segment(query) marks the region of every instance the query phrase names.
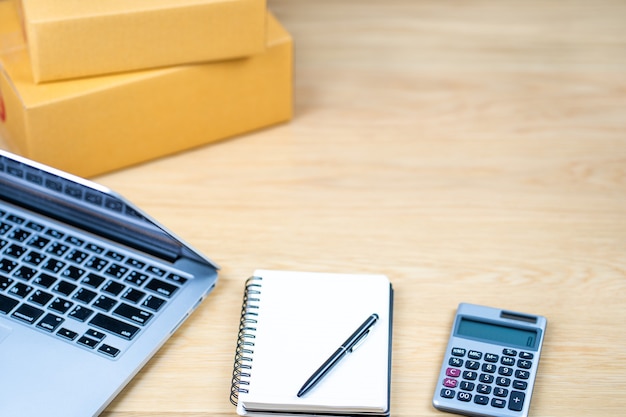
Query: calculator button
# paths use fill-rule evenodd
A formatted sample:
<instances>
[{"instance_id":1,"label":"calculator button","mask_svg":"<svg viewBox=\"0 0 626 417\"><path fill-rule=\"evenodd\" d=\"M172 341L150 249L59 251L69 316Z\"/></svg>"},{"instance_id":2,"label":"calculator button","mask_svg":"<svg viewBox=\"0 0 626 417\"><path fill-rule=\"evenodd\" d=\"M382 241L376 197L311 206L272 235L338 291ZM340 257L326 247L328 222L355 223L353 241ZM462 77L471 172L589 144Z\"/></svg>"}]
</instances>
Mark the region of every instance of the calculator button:
<instances>
[{"instance_id":1,"label":"calculator button","mask_svg":"<svg viewBox=\"0 0 626 417\"><path fill-rule=\"evenodd\" d=\"M478 376L478 375L476 372L472 371L464 371L463 374L463 378L469 380L476 380Z\"/></svg>"},{"instance_id":2,"label":"calculator button","mask_svg":"<svg viewBox=\"0 0 626 417\"><path fill-rule=\"evenodd\" d=\"M493 383L494 379L495 379L493 375L487 374L481 374L479 380L479 381L484 383L489 384Z\"/></svg>"},{"instance_id":3,"label":"calculator button","mask_svg":"<svg viewBox=\"0 0 626 417\"><path fill-rule=\"evenodd\" d=\"M515 380L513 383L513 388L520 390L525 390L527 387L527 382L523 381Z\"/></svg>"},{"instance_id":4,"label":"calculator button","mask_svg":"<svg viewBox=\"0 0 626 417\"><path fill-rule=\"evenodd\" d=\"M485 394L486 395L491 393L492 388L490 385L484 384L478 384L477 391L478 392L481 394Z\"/></svg>"},{"instance_id":5,"label":"calculator button","mask_svg":"<svg viewBox=\"0 0 626 417\"><path fill-rule=\"evenodd\" d=\"M517 356L517 351L513 349L506 348L504 349L503 350L503 355L510 356Z\"/></svg>"},{"instance_id":6,"label":"calculator button","mask_svg":"<svg viewBox=\"0 0 626 417\"><path fill-rule=\"evenodd\" d=\"M498 362L499 358L499 356L495 354L490 353L486 353L488 354L485 354L484 360L488 362L494 363Z\"/></svg>"},{"instance_id":7,"label":"calculator button","mask_svg":"<svg viewBox=\"0 0 626 417\"><path fill-rule=\"evenodd\" d=\"M442 388L440 395L444 398L454 398L455 396L455 391L453 390L444 388L443 390Z\"/></svg>"},{"instance_id":8,"label":"calculator button","mask_svg":"<svg viewBox=\"0 0 626 417\"><path fill-rule=\"evenodd\" d=\"M458 400L462 401L467 402L471 401L472 397L472 394L465 392L459 392L457 398Z\"/></svg>"},{"instance_id":9,"label":"calculator button","mask_svg":"<svg viewBox=\"0 0 626 417\"><path fill-rule=\"evenodd\" d=\"M467 350L463 348L459 348L453 347L451 353L454 356L461 357L465 356L466 351Z\"/></svg>"},{"instance_id":10,"label":"calculator button","mask_svg":"<svg viewBox=\"0 0 626 417\"><path fill-rule=\"evenodd\" d=\"M454 358L450 358L449 363L450 366L459 367L460 367L463 365L464 361L460 359L453 357Z\"/></svg>"},{"instance_id":11,"label":"calculator button","mask_svg":"<svg viewBox=\"0 0 626 417\"><path fill-rule=\"evenodd\" d=\"M457 368L447 368L446 372L446 376L453 377L459 377L461 374L461 370L460 370Z\"/></svg>"},{"instance_id":12,"label":"calculator button","mask_svg":"<svg viewBox=\"0 0 626 417\"><path fill-rule=\"evenodd\" d=\"M458 381L454 379L450 378L445 378L443 382L443 385L448 388L456 388L458 383Z\"/></svg>"},{"instance_id":13,"label":"calculator button","mask_svg":"<svg viewBox=\"0 0 626 417\"><path fill-rule=\"evenodd\" d=\"M522 359L533 359L534 355L532 353L526 352L520 352L519 357Z\"/></svg>"},{"instance_id":14,"label":"calculator button","mask_svg":"<svg viewBox=\"0 0 626 417\"><path fill-rule=\"evenodd\" d=\"M522 370L516 370L515 375L516 378L521 379L528 379L530 376L530 372Z\"/></svg>"},{"instance_id":15,"label":"calculator button","mask_svg":"<svg viewBox=\"0 0 626 417\"><path fill-rule=\"evenodd\" d=\"M468 391L473 391L475 387L475 384L471 382L466 381L462 381L459 386L461 390Z\"/></svg>"},{"instance_id":16,"label":"calculator button","mask_svg":"<svg viewBox=\"0 0 626 417\"><path fill-rule=\"evenodd\" d=\"M486 405L489 403L489 399L487 396L481 395L476 395L474 401L477 404L482 405Z\"/></svg>"},{"instance_id":17,"label":"calculator button","mask_svg":"<svg viewBox=\"0 0 626 417\"><path fill-rule=\"evenodd\" d=\"M513 374L513 368L505 367L500 367L498 370L498 374L504 376L512 376Z\"/></svg>"},{"instance_id":18,"label":"calculator button","mask_svg":"<svg viewBox=\"0 0 626 417\"><path fill-rule=\"evenodd\" d=\"M496 379L496 384L503 387L507 387L511 384L511 380L508 378L502 377L500 377Z\"/></svg>"},{"instance_id":19,"label":"calculator button","mask_svg":"<svg viewBox=\"0 0 626 417\"><path fill-rule=\"evenodd\" d=\"M517 365L519 368L526 369L530 369L532 365L532 362L528 360L524 360L520 359L519 361L518 359Z\"/></svg>"},{"instance_id":20,"label":"calculator button","mask_svg":"<svg viewBox=\"0 0 626 417\"><path fill-rule=\"evenodd\" d=\"M475 370L479 369L480 365L481 364L477 361L472 360L468 360L466 363L465 367L468 369Z\"/></svg>"},{"instance_id":21,"label":"calculator button","mask_svg":"<svg viewBox=\"0 0 626 417\"><path fill-rule=\"evenodd\" d=\"M515 365L515 359L511 357L502 357L501 362L502 365L511 366Z\"/></svg>"},{"instance_id":22,"label":"calculator button","mask_svg":"<svg viewBox=\"0 0 626 417\"><path fill-rule=\"evenodd\" d=\"M498 397L506 398L508 395L508 390L504 388L500 388L496 387L493 392L494 395Z\"/></svg>"},{"instance_id":23,"label":"calculator button","mask_svg":"<svg viewBox=\"0 0 626 417\"><path fill-rule=\"evenodd\" d=\"M491 404L493 407L500 408L504 408L506 405L506 401L498 398L494 398L491 400Z\"/></svg>"},{"instance_id":24,"label":"calculator button","mask_svg":"<svg viewBox=\"0 0 626 417\"><path fill-rule=\"evenodd\" d=\"M524 392L512 391L511 396L509 400L509 404L508 408L513 411L520 411L522 410L525 397L525 396Z\"/></svg>"},{"instance_id":25,"label":"calculator button","mask_svg":"<svg viewBox=\"0 0 626 417\"><path fill-rule=\"evenodd\" d=\"M479 360L482 358L482 352L477 351L473 350L471 350L468 352L468 356L470 359Z\"/></svg>"},{"instance_id":26,"label":"calculator button","mask_svg":"<svg viewBox=\"0 0 626 417\"><path fill-rule=\"evenodd\" d=\"M491 373L495 373L495 372L497 369L496 365L487 363L484 363L482 366L482 371L484 372Z\"/></svg>"}]
</instances>

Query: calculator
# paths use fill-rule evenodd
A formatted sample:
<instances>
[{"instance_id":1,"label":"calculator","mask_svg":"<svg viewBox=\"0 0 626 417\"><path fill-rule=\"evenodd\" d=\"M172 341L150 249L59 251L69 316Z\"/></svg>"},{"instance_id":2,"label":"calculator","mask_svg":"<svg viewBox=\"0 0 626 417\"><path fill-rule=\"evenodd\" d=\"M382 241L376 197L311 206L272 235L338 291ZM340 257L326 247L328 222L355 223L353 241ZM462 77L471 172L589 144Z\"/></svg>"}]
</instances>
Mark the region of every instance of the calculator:
<instances>
[{"instance_id":1,"label":"calculator","mask_svg":"<svg viewBox=\"0 0 626 417\"><path fill-rule=\"evenodd\" d=\"M474 416L513 417L527 417L545 333L547 322L545 317L465 303L461 303L458 307L433 398L433 407L443 411Z\"/></svg>"}]
</instances>

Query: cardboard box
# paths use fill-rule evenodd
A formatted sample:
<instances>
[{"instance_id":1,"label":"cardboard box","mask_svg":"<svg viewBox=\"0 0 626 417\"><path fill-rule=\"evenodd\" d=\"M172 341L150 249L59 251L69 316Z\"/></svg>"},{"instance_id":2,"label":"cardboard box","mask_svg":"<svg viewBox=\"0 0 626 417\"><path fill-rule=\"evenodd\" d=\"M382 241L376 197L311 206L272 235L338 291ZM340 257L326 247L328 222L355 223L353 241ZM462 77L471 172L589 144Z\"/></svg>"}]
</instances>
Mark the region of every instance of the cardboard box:
<instances>
[{"instance_id":1,"label":"cardboard box","mask_svg":"<svg viewBox=\"0 0 626 417\"><path fill-rule=\"evenodd\" d=\"M39 82L191 63L228 59L253 55L262 52L265 46L266 16L266 0L107 0L103 1L83 0L14 0L19 7L32 65L35 82Z\"/></svg>"},{"instance_id":2,"label":"cardboard box","mask_svg":"<svg viewBox=\"0 0 626 417\"><path fill-rule=\"evenodd\" d=\"M145 71L40 84L34 83L25 45L14 45L15 32L1 33L15 18L7 2L0 2L0 44L7 47L0 55L0 108L0 134L13 152L81 176L92 176L288 120L292 117L293 57L291 37L272 15L268 14L267 47L264 53L248 58L209 64L190 65Z\"/></svg>"}]
</instances>

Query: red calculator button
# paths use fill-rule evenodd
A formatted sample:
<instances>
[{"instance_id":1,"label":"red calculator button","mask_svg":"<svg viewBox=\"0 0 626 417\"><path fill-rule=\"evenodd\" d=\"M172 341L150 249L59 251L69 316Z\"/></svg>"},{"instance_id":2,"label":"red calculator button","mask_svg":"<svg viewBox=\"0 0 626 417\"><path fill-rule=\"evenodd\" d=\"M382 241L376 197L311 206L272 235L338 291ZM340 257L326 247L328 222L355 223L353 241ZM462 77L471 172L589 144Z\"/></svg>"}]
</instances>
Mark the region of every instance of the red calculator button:
<instances>
[{"instance_id":1,"label":"red calculator button","mask_svg":"<svg viewBox=\"0 0 626 417\"><path fill-rule=\"evenodd\" d=\"M455 388L457 385L457 380L449 378L445 378L443 382L443 385L448 388Z\"/></svg>"}]
</instances>

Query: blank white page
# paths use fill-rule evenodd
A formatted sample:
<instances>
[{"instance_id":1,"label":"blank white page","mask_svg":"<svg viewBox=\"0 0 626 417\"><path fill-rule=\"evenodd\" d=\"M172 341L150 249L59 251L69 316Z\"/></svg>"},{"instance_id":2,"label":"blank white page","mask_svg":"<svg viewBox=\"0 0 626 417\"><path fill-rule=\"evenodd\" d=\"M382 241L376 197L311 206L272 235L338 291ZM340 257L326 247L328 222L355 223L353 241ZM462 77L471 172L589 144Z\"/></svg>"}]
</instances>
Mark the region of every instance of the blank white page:
<instances>
[{"instance_id":1,"label":"blank white page","mask_svg":"<svg viewBox=\"0 0 626 417\"><path fill-rule=\"evenodd\" d=\"M258 270L254 275L262 277L257 326L250 381L249 392L239 394L238 413L244 415L252 411L367 413L384 413L388 408L391 291L389 281L385 275L357 275ZM333 352L374 312L380 317L366 338L354 352L345 356L309 393L298 399L296 394L304 383Z\"/></svg>"}]
</instances>

